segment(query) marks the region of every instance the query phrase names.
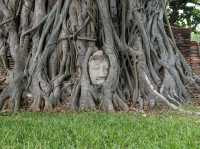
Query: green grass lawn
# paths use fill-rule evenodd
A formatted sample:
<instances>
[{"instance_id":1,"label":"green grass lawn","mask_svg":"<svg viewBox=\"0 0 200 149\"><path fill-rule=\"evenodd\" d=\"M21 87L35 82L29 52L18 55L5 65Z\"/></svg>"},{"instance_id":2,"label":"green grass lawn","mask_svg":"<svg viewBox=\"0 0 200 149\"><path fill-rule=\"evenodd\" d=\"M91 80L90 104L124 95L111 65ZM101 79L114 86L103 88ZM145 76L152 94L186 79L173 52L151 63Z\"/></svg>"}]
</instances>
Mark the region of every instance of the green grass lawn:
<instances>
[{"instance_id":1,"label":"green grass lawn","mask_svg":"<svg viewBox=\"0 0 200 149\"><path fill-rule=\"evenodd\" d=\"M82 149L80 148L92 149L99 148L118 149L118 148L143 149L200 149L200 118L194 117L186 117L172 113L156 115L149 115L145 116L141 114L130 114L120 113L116 114L96 113L70 113L66 114L34 113L21 113L13 116L0 116L0 148L5 149L62 149L67 148L71 149L75 148Z\"/></svg>"}]
</instances>

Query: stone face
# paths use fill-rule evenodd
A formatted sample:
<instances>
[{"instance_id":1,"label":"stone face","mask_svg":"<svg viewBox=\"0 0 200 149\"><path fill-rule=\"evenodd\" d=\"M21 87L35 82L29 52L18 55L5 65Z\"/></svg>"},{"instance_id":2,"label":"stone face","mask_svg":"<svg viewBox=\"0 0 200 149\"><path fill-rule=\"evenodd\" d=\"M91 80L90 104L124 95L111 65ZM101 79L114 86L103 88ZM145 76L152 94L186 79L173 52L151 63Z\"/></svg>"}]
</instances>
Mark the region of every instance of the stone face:
<instances>
[{"instance_id":1,"label":"stone face","mask_svg":"<svg viewBox=\"0 0 200 149\"><path fill-rule=\"evenodd\" d=\"M89 62L89 74L92 84L97 85L101 85L106 81L109 71L109 62L108 58L104 55L103 51L99 50L97 52L93 53L94 54L90 57Z\"/></svg>"}]
</instances>

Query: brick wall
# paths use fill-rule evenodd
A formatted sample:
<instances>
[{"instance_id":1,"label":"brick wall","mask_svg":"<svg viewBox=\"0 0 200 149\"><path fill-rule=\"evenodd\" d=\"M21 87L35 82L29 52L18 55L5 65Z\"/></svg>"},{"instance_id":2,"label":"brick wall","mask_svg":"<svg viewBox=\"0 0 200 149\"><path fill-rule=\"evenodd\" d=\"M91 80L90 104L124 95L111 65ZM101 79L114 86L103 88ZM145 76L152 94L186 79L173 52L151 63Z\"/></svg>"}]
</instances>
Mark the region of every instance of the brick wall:
<instances>
[{"instance_id":1,"label":"brick wall","mask_svg":"<svg viewBox=\"0 0 200 149\"><path fill-rule=\"evenodd\" d=\"M172 27L172 28L176 41L178 47L186 59L189 64L190 64L192 68L195 73L200 75L200 45L196 42L191 41L191 34L192 30L190 29L180 28Z\"/></svg>"}]
</instances>

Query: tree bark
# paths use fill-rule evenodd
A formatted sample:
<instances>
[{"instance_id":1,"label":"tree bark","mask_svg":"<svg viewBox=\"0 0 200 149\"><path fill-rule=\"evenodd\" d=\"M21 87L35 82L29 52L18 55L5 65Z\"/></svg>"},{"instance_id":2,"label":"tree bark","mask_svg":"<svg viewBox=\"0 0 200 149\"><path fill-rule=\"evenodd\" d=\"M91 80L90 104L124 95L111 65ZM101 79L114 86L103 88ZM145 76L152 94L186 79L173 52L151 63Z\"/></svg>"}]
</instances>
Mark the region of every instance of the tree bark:
<instances>
[{"instance_id":1,"label":"tree bark","mask_svg":"<svg viewBox=\"0 0 200 149\"><path fill-rule=\"evenodd\" d=\"M117 111L128 111L130 107L138 103L142 111L144 103L148 102L152 109L156 104L160 100L173 109L179 109L178 106L190 100L189 87L193 86L199 89L199 76L193 74L191 69L177 48L172 38L168 37L163 24L163 19L166 14L165 7L165 1L161 0L151 0L147 1L131 0L67 0L59 0L55 1L49 0L17 0L16 4L8 3L4 0L0 0L0 35L0 44L3 52L7 46L15 62L15 66L12 74L13 76L7 88L5 88L0 97L0 108L1 110L6 99L11 98L13 102L13 110L17 111L25 106L21 102L27 100L25 92L31 94L32 100L28 110L37 111L50 111L59 106L63 106L71 109L80 110L99 110L112 112ZM92 60L94 65L93 69L89 67ZM92 79L93 77L97 79L97 85ZM95 73L95 70L105 76ZM89 72L94 71L94 76ZM1 32L5 32L4 36Z\"/></svg>"}]
</instances>

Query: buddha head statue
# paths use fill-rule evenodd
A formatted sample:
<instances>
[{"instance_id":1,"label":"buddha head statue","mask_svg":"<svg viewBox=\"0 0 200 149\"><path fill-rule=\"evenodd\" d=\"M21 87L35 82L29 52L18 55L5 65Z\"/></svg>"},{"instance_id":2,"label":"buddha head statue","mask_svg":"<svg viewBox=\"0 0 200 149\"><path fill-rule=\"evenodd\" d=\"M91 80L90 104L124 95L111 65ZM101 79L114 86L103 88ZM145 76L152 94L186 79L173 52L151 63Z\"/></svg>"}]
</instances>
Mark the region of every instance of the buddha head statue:
<instances>
[{"instance_id":1,"label":"buddha head statue","mask_svg":"<svg viewBox=\"0 0 200 149\"><path fill-rule=\"evenodd\" d=\"M109 71L109 61L108 57L104 54L102 50L99 50L95 52L90 56L89 61L88 68L89 66L88 70L89 68L89 74L92 84L97 85L101 85L106 81Z\"/></svg>"}]
</instances>

